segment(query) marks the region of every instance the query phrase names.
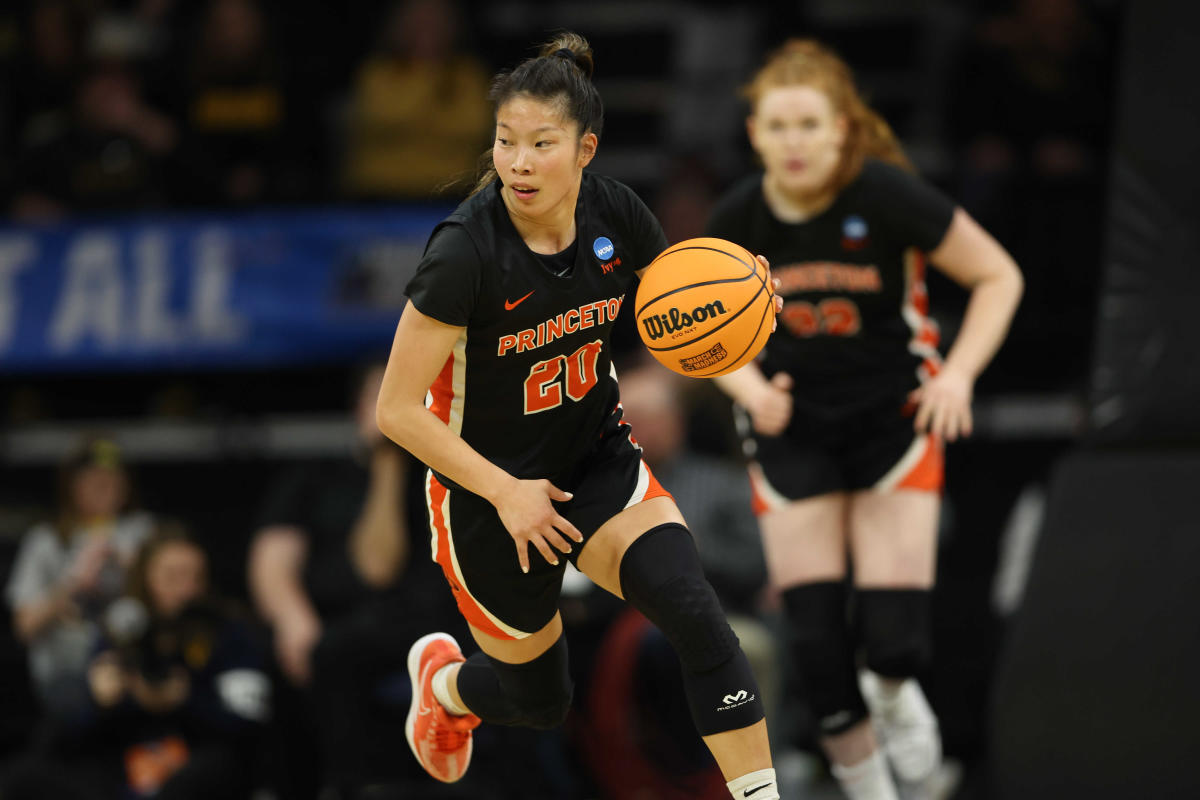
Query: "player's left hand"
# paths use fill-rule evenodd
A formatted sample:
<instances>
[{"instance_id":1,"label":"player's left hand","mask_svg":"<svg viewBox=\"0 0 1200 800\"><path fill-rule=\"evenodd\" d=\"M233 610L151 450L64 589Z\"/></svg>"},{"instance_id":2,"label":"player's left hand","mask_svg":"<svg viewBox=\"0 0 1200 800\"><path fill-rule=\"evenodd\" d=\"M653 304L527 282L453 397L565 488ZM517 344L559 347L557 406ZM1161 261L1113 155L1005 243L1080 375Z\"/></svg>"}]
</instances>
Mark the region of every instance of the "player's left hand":
<instances>
[{"instance_id":1,"label":"player's left hand","mask_svg":"<svg viewBox=\"0 0 1200 800\"><path fill-rule=\"evenodd\" d=\"M967 375L947 367L909 395L909 401L918 404L913 426L917 432L928 432L948 442L954 442L959 436L966 437L971 435L973 428L971 409L973 390L973 380Z\"/></svg>"},{"instance_id":2,"label":"player's left hand","mask_svg":"<svg viewBox=\"0 0 1200 800\"><path fill-rule=\"evenodd\" d=\"M762 255L756 255L757 260L766 268L768 281L773 288L773 302L775 317L782 311L783 303L783 299L778 293L781 286L781 281L772 277L770 271L770 265L768 259ZM772 326L772 332L774 332L777 326L777 320L773 317Z\"/></svg>"}]
</instances>

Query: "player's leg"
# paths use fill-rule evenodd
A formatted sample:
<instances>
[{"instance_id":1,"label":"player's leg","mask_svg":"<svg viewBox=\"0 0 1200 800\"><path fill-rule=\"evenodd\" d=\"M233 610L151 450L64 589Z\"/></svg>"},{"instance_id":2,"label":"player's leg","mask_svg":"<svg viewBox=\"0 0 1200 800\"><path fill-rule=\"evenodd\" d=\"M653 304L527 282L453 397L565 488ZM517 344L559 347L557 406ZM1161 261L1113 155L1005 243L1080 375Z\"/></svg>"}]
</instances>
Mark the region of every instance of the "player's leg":
<instances>
[{"instance_id":1,"label":"player's leg","mask_svg":"<svg viewBox=\"0 0 1200 800\"><path fill-rule=\"evenodd\" d=\"M889 492L865 491L852 494L850 517L852 555L855 567L857 629L867 668L862 675L862 687L894 770L913 796L920 796L940 764L941 746L937 722L914 676L927 665L931 652L931 620L930 599L935 573L937 520L940 497L936 491L907 489Z\"/></svg>"},{"instance_id":2,"label":"player's leg","mask_svg":"<svg viewBox=\"0 0 1200 800\"><path fill-rule=\"evenodd\" d=\"M771 583L781 590L791 654L818 722L820 743L833 764L833 771L847 795L855 800L893 800L896 791L876 741L858 685L854 636L849 622L846 576L848 494L832 492L786 503L778 503L758 516Z\"/></svg>"},{"instance_id":3,"label":"player's leg","mask_svg":"<svg viewBox=\"0 0 1200 800\"><path fill-rule=\"evenodd\" d=\"M561 724L571 703L572 684L567 669L566 645L556 604L564 566L534 560L530 574L523 574L518 567L507 531L487 502L467 492L446 490L431 473L427 478L427 496L434 560L441 565L459 608L481 650L465 659L456 641L446 633L431 633L414 643L407 659L414 692L406 729L411 749L428 772L443 782L458 781L469 764L472 748L471 730L482 721L547 729Z\"/></svg>"},{"instance_id":4,"label":"player's leg","mask_svg":"<svg viewBox=\"0 0 1200 800\"><path fill-rule=\"evenodd\" d=\"M779 798L758 686L713 590L703 573L695 545L672 498L662 496L629 506L605 522L591 538L578 556L577 566L597 584L628 601L657 625L674 647L682 665L684 687L695 723L735 797Z\"/></svg>"},{"instance_id":5,"label":"player's leg","mask_svg":"<svg viewBox=\"0 0 1200 800\"><path fill-rule=\"evenodd\" d=\"M551 622L536 633L521 639L502 639L472 626L471 633L482 650L469 658L447 679L462 706L489 723L545 729L556 728L564 722L571 704L573 688L567 666L567 647L560 615L556 613Z\"/></svg>"}]
</instances>

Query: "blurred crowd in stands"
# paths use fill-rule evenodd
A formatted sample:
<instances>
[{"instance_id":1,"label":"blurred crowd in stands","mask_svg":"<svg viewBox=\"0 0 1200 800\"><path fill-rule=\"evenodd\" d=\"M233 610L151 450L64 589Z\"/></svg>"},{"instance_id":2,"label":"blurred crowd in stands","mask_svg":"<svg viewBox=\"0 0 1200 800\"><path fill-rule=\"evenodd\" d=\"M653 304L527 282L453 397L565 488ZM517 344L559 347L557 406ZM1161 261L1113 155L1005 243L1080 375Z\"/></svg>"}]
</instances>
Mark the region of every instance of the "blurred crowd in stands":
<instances>
[{"instance_id":1,"label":"blurred crowd in stands","mask_svg":"<svg viewBox=\"0 0 1200 800\"><path fill-rule=\"evenodd\" d=\"M598 168L634 185L660 217L671 242L700 234L715 196L752 165L735 92L766 48L792 34L818 35L842 50L921 168L1010 248L1026 275L1027 293L1009 345L980 385L981 391L1077 390L1086 375L1096 289L1119 8L1102 0L926 0L904 15L875 2L644 3L645 23L599 3L259 0L22 0L0 9L0 207L10 225L40 225L90 215L370 203L453 205L470 183L493 131L486 96L492 72L527 55L526 46L552 28L572 26L592 39L608 115ZM117 415L257 410L345 411L346 375L354 374L355 454L344 459L159 469L143 476L103 434L83 440L54 480L18 499L40 521L0 513L0 575L11 621L0 626L0 798L264 797L291 800L420 797L516 798L506 777L519 772L525 796L628 798L631 784L658 798L725 797L724 784L691 727L670 648L646 622L578 574L567 577L562 604L577 687L573 714L562 732L480 729L473 768L461 785L441 786L422 775L403 740L410 691L403 660L413 638L435 628L469 639L443 578L428 557L423 468L378 434L372 415L379 367L343 366L240 379L235 392L222 375L114 380L41 375L4 386L0 425L54 419L50 396L65 386L126 394ZM617 341L623 400L650 462L689 520L710 574L772 704L789 671L774 644L775 611L727 410L714 392L638 363L636 338L628 325ZM780 750L812 750L812 722L790 707L771 731ZM947 752L970 761L984 748L978 720L960 724L947 713ZM947 339L952 338L962 293L935 279L930 290ZM973 686L963 715L984 714L987 687Z\"/></svg>"},{"instance_id":2,"label":"blurred crowd in stands","mask_svg":"<svg viewBox=\"0 0 1200 800\"><path fill-rule=\"evenodd\" d=\"M77 212L108 213L169 208L227 209L270 204L318 203L341 199L423 199L455 186L453 176L469 174L490 136L486 97L489 71L479 59L463 52L458 8L436 0L390 5L371 3L375 18L355 31L353 8L342 14L322 3L265 4L257 0L94 2L36 0L8 17L4 110L4 184L9 214L18 221L44 221Z\"/></svg>"},{"instance_id":3,"label":"blurred crowd in stands","mask_svg":"<svg viewBox=\"0 0 1200 800\"><path fill-rule=\"evenodd\" d=\"M23 0L0 10L0 205L13 223L45 223L74 216L168 210L230 210L340 204L437 202L451 207L470 184L492 134L486 93L492 72L528 54L528 43L554 27L575 26L591 36L598 58L597 80L606 104L605 138L595 168L635 186L660 217L672 242L700 233L715 196L753 165L736 90L765 50L790 34L816 35L832 43L854 65L868 97L896 129L919 168L997 235L1025 270L1027 289L1011 342L980 385L1021 391L1072 388L1084 374L1091 339L1119 8L1115 0L923 0L888 10L874 1L737 4L664 2L639 4L639 16L604 12L604 4L428 0L272 3L267 0ZM952 337L963 298L952 285L933 277L934 313Z\"/></svg>"}]
</instances>

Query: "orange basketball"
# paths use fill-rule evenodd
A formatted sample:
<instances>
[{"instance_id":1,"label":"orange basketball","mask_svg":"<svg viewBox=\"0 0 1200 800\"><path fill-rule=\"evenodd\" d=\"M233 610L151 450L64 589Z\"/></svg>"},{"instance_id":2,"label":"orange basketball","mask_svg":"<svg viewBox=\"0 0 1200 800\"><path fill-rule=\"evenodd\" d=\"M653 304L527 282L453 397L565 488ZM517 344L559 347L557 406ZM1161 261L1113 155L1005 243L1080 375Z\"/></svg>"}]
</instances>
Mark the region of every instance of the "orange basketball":
<instances>
[{"instance_id":1,"label":"orange basketball","mask_svg":"<svg viewBox=\"0 0 1200 800\"><path fill-rule=\"evenodd\" d=\"M736 370L754 358L763 347L773 328L773 289L769 284L766 269L752 254L737 244L717 238L695 238L673 245L658 256L643 274L635 299L635 312L639 334L652 355L665 366L688 377L711 377Z\"/></svg>"}]
</instances>

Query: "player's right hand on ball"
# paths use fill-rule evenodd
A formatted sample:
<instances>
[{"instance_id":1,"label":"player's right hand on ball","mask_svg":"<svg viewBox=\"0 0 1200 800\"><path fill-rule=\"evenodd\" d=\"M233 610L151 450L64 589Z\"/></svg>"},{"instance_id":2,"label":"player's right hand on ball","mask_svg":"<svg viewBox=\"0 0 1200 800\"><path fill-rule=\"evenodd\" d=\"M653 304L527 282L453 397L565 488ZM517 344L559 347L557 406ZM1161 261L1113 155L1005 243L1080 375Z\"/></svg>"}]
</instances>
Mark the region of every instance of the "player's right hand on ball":
<instances>
[{"instance_id":1,"label":"player's right hand on ball","mask_svg":"<svg viewBox=\"0 0 1200 800\"><path fill-rule=\"evenodd\" d=\"M771 277L769 260L764 256L760 254L755 256L757 260L761 263L767 271L768 282L772 288L772 303L775 318L782 312L783 306L783 299L778 293L782 286L781 279ZM777 319L773 318L772 325L772 334L777 328Z\"/></svg>"},{"instance_id":2,"label":"player's right hand on ball","mask_svg":"<svg viewBox=\"0 0 1200 800\"><path fill-rule=\"evenodd\" d=\"M530 567L528 547L531 543L547 562L555 565L559 563L557 551L565 554L572 552L572 545L566 536L578 543L583 541L583 536L569 521L557 513L550 501L568 501L573 495L559 489L545 479L533 480L517 480L512 491L508 492L496 505L499 516L515 542L519 563L523 572L528 573Z\"/></svg>"},{"instance_id":3,"label":"player's right hand on ball","mask_svg":"<svg viewBox=\"0 0 1200 800\"><path fill-rule=\"evenodd\" d=\"M755 432L765 436L776 436L782 433L790 422L793 404L791 389L794 385L791 376L784 372L777 372L751 400L747 407Z\"/></svg>"}]
</instances>

